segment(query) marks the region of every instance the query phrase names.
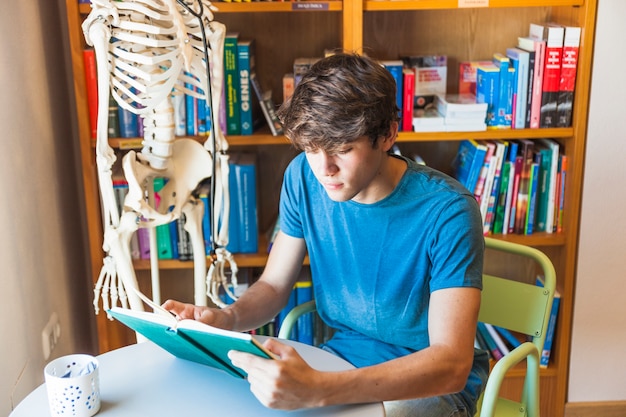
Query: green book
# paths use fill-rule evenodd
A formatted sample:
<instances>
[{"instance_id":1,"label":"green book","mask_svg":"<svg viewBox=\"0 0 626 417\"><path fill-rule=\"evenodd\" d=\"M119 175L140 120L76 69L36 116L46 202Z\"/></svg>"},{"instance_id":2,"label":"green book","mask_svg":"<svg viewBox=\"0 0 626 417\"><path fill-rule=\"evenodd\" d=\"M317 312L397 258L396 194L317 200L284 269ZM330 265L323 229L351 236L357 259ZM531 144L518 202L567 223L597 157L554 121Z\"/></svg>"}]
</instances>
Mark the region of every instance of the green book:
<instances>
[{"instance_id":1,"label":"green book","mask_svg":"<svg viewBox=\"0 0 626 417\"><path fill-rule=\"evenodd\" d=\"M170 228L169 224L162 225L156 226L155 230L156 236L157 245L158 259L173 259L173 254L172 245L170 233ZM156 177L154 180L154 190L156 195L155 198L157 201L157 209L160 198L158 194L165 185L165 179L161 177Z\"/></svg>"},{"instance_id":2,"label":"green book","mask_svg":"<svg viewBox=\"0 0 626 417\"><path fill-rule=\"evenodd\" d=\"M225 93L227 132L228 135L241 135L241 118L240 99L239 94L240 86L238 66L238 43L239 33L227 33L224 45L224 61Z\"/></svg>"},{"instance_id":3,"label":"green book","mask_svg":"<svg viewBox=\"0 0 626 417\"><path fill-rule=\"evenodd\" d=\"M275 358L272 354L263 347L261 343L250 334L225 330L210 326L195 320L177 320L172 314L161 309L156 313L132 310L118 307L114 307L106 312L131 329L142 335L176 357L209 366L224 371L233 376L246 379L247 375L243 370L232 365L227 355L229 351L234 350L250 353L269 359Z\"/></svg>"}]
</instances>

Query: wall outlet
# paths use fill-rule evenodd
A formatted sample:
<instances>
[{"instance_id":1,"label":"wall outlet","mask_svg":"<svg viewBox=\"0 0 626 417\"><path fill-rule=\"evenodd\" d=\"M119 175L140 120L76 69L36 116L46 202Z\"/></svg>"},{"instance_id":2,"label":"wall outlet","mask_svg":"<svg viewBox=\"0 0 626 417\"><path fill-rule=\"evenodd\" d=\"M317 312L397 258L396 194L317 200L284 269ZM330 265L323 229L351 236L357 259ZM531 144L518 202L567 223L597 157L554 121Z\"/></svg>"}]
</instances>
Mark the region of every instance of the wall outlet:
<instances>
[{"instance_id":1,"label":"wall outlet","mask_svg":"<svg viewBox=\"0 0 626 417\"><path fill-rule=\"evenodd\" d=\"M42 343L44 359L48 360L58 341L61 335L61 328L58 316L56 312L53 312L48 322L44 328L42 332Z\"/></svg>"}]
</instances>

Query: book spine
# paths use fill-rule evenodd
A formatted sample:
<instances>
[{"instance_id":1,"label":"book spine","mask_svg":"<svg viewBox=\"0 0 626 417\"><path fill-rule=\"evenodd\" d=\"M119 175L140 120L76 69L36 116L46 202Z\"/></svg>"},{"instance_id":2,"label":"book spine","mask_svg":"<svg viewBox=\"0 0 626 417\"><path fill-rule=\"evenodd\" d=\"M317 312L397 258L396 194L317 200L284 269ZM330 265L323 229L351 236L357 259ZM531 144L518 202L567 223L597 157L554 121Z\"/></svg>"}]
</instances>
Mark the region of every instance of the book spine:
<instances>
[{"instance_id":1,"label":"book spine","mask_svg":"<svg viewBox=\"0 0 626 417\"><path fill-rule=\"evenodd\" d=\"M250 76L250 82L260 105L263 114L273 136L283 135L283 127L275 112L275 106L272 98L271 91L264 92L256 75L256 73L252 73Z\"/></svg>"},{"instance_id":2,"label":"book spine","mask_svg":"<svg viewBox=\"0 0 626 417\"><path fill-rule=\"evenodd\" d=\"M202 193L199 197L203 203L203 208L202 229L206 254L208 257L211 253L212 243L210 212L211 208L209 199L207 194Z\"/></svg>"},{"instance_id":3,"label":"book spine","mask_svg":"<svg viewBox=\"0 0 626 417\"><path fill-rule=\"evenodd\" d=\"M521 342L507 329L498 326L494 326L494 327L499 334L505 339L508 344L514 348L516 348L521 345Z\"/></svg>"},{"instance_id":4,"label":"book spine","mask_svg":"<svg viewBox=\"0 0 626 417\"><path fill-rule=\"evenodd\" d=\"M525 222L528 208L530 185L530 178L533 160L533 142L529 140L520 140L520 154L523 158L517 199L517 204L515 216L515 233L519 234L523 234L525 226Z\"/></svg>"},{"instance_id":5,"label":"book spine","mask_svg":"<svg viewBox=\"0 0 626 417\"><path fill-rule=\"evenodd\" d=\"M476 199L479 203L484 190L487 177L489 170L491 160L493 155L495 151L495 145L492 143L487 143L486 146L487 148L483 164L482 165L478 180L474 191L474 195Z\"/></svg>"},{"instance_id":6,"label":"book spine","mask_svg":"<svg viewBox=\"0 0 626 417\"><path fill-rule=\"evenodd\" d=\"M158 259L172 259L172 247L170 235L170 228L168 224L156 226L156 237L157 241ZM161 177L156 177L154 180L154 187L156 207L158 208L160 201L160 197L159 193L165 184L165 179Z\"/></svg>"},{"instance_id":7,"label":"book spine","mask_svg":"<svg viewBox=\"0 0 626 417\"><path fill-rule=\"evenodd\" d=\"M91 48L83 50L84 71L86 87L88 109L90 130L91 138L95 138L97 130L98 101L97 68L95 56L95 51Z\"/></svg>"},{"instance_id":8,"label":"book spine","mask_svg":"<svg viewBox=\"0 0 626 417\"><path fill-rule=\"evenodd\" d=\"M120 137L125 138L135 138L139 137L138 124L138 119L137 115L128 110L118 106L118 110L120 130Z\"/></svg>"},{"instance_id":9,"label":"book spine","mask_svg":"<svg viewBox=\"0 0 626 417\"><path fill-rule=\"evenodd\" d=\"M510 351L504 342L504 341L493 325L486 323L485 322L485 326L489 334L496 344L499 351L504 355L508 354Z\"/></svg>"},{"instance_id":10,"label":"book spine","mask_svg":"<svg viewBox=\"0 0 626 417\"><path fill-rule=\"evenodd\" d=\"M514 189L515 187L515 167L518 149L518 145L517 141L511 141L509 144L509 149L507 157L507 160L509 164L508 183L508 187L506 191L506 200L504 203L504 214L501 234L508 234L508 227L512 209Z\"/></svg>"},{"instance_id":11,"label":"book spine","mask_svg":"<svg viewBox=\"0 0 626 417\"><path fill-rule=\"evenodd\" d=\"M478 330L480 333L486 344L488 349L492 356L496 361L502 358L503 356L502 352L498 349L497 345L487 329L485 323L479 322L478 325Z\"/></svg>"},{"instance_id":12,"label":"book spine","mask_svg":"<svg viewBox=\"0 0 626 417\"><path fill-rule=\"evenodd\" d=\"M224 72L226 91L226 109L227 131L227 135L241 135L239 95L239 77L237 65L238 59L237 47L238 35L234 34L227 34L224 43Z\"/></svg>"},{"instance_id":13,"label":"book spine","mask_svg":"<svg viewBox=\"0 0 626 417\"><path fill-rule=\"evenodd\" d=\"M288 73L284 74L282 79L283 95L283 102L287 101L293 94L293 93L295 89L295 85L294 74L292 73Z\"/></svg>"},{"instance_id":14,"label":"book spine","mask_svg":"<svg viewBox=\"0 0 626 417\"><path fill-rule=\"evenodd\" d=\"M228 222L229 228L227 250L232 253L240 253L240 226L241 222L239 204L240 206L240 193L238 192L238 188L236 168L236 163L237 155L231 155L229 162L229 183L230 205L230 209Z\"/></svg>"},{"instance_id":15,"label":"book spine","mask_svg":"<svg viewBox=\"0 0 626 417\"><path fill-rule=\"evenodd\" d=\"M189 233L185 229L186 219L186 215L182 212L180 218L176 221L177 230L178 242L177 240L178 247L179 259L182 261L186 261L193 260L193 250Z\"/></svg>"},{"instance_id":16,"label":"book spine","mask_svg":"<svg viewBox=\"0 0 626 417\"><path fill-rule=\"evenodd\" d=\"M566 27L565 30L561 67L559 89L559 93L557 103L557 127L567 127L571 126L571 122L577 69L581 29L580 27Z\"/></svg>"},{"instance_id":17,"label":"book spine","mask_svg":"<svg viewBox=\"0 0 626 417\"><path fill-rule=\"evenodd\" d=\"M240 253L258 253L258 231L257 208L256 183L256 163L249 158L248 159L240 158L239 162L234 166L235 170L238 194L239 214L239 249Z\"/></svg>"},{"instance_id":18,"label":"book spine","mask_svg":"<svg viewBox=\"0 0 626 417\"><path fill-rule=\"evenodd\" d=\"M510 215L508 225L507 233L510 234L515 233L515 225L517 214L518 201L519 195L520 185L524 163L524 159L520 154L516 158L514 168L514 177L511 203L510 206Z\"/></svg>"},{"instance_id":19,"label":"book spine","mask_svg":"<svg viewBox=\"0 0 626 417\"><path fill-rule=\"evenodd\" d=\"M499 192L492 230L493 234L500 234L503 232L503 228L506 205L510 181L510 172L512 163L509 161L505 161L503 165L502 170Z\"/></svg>"},{"instance_id":20,"label":"book spine","mask_svg":"<svg viewBox=\"0 0 626 417\"><path fill-rule=\"evenodd\" d=\"M249 76L251 72L253 59L253 46L251 41L240 41L237 46L238 58L239 88L240 116L241 135L252 135L254 129L253 122L253 115Z\"/></svg>"},{"instance_id":21,"label":"book spine","mask_svg":"<svg viewBox=\"0 0 626 417\"><path fill-rule=\"evenodd\" d=\"M168 224L169 232L170 244L171 250L172 256L171 254L171 259L180 259L180 248L179 227L180 219L176 219ZM174 206L170 207L170 211L174 208L172 207Z\"/></svg>"},{"instance_id":22,"label":"book spine","mask_svg":"<svg viewBox=\"0 0 626 417\"><path fill-rule=\"evenodd\" d=\"M564 27L547 26L545 28L546 34L544 38L546 41L542 90L541 114L540 127L545 128L556 127L557 121L557 106L560 80L561 62L563 49Z\"/></svg>"},{"instance_id":23,"label":"book spine","mask_svg":"<svg viewBox=\"0 0 626 417\"><path fill-rule=\"evenodd\" d=\"M489 234L492 228L495 208L499 194L500 181L502 170L502 166L507 147L508 145L504 142L497 142L497 148L495 164L495 172L493 177L493 181L488 197L487 195L486 211L483 226L483 231L485 235Z\"/></svg>"},{"instance_id":24,"label":"book spine","mask_svg":"<svg viewBox=\"0 0 626 417\"><path fill-rule=\"evenodd\" d=\"M181 93L177 93L171 95L172 104L174 112L175 136L186 136L186 119L185 98L185 94Z\"/></svg>"},{"instance_id":25,"label":"book spine","mask_svg":"<svg viewBox=\"0 0 626 417\"><path fill-rule=\"evenodd\" d=\"M120 137L120 128L118 107L117 103L111 94L109 98L108 116L108 120L107 133L109 138L116 138Z\"/></svg>"},{"instance_id":26,"label":"book spine","mask_svg":"<svg viewBox=\"0 0 626 417\"><path fill-rule=\"evenodd\" d=\"M532 105L534 90L534 80L536 56L536 52L534 51L528 51L529 55L528 70L527 82L526 105L526 111L524 128L531 128Z\"/></svg>"},{"instance_id":27,"label":"book spine","mask_svg":"<svg viewBox=\"0 0 626 417\"><path fill-rule=\"evenodd\" d=\"M499 68L499 75L498 94L496 99L495 112L495 123L490 127L503 128L511 128L512 112L512 85L511 74L509 71L511 64L509 58L500 53L495 53L493 60L494 64Z\"/></svg>"},{"instance_id":28,"label":"book spine","mask_svg":"<svg viewBox=\"0 0 626 417\"><path fill-rule=\"evenodd\" d=\"M560 156L559 169L558 192L557 206L555 213L556 221L555 219L557 233L561 233L563 230L564 210L565 198L566 176L568 168L568 158L565 154Z\"/></svg>"},{"instance_id":29,"label":"book spine","mask_svg":"<svg viewBox=\"0 0 626 417\"><path fill-rule=\"evenodd\" d=\"M532 162L529 183L528 209L527 210L524 228L524 234L528 235L532 234L534 230L535 214L537 195L538 180L539 164L538 162Z\"/></svg>"},{"instance_id":30,"label":"book spine","mask_svg":"<svg viewBox=\"0 0 626 417\"><path fill-rule=\"evenodd\" d=\"M551 169L552 157L552 150L544 146L540 151L541 157L541 163L539 169L537 208L535 226L535 230L538 232L546 232L546 222L548 213L549 195L550 191L549 186L549 181Z\"/></svg>"},{"instance_id":31,"label":"book spine","mask_svg":"<svg viewBox=\"0 0 626 417\"><path fill-rule=\"evenodd\" d=\"M403 114L402 110L404 104L403 95L404 87L403 70L403 66L402 61L396 61L383 61L384 66L392 75L395 81L396 85L396 104L399 110L399 117L402 118Z\"/></svg>"},{"instance_id":32,"label":"book spine","mask_svg":"<svg viewBox=\"0 0 626 417\"><path fill-rule=\"evenodd\" d=\"M535 66L531 106L531 119L530 128L539 128L541 119L541 111L543 84L544 63L545 57L545 41L535 40Z\"/></svg>"},{"instance_id":33,"label":"book spine","mask_svg":"<svg viewBox=\"0 0 626 417\"><path fill-rule=\"evenodd\" d=\"M479 65L477 72L476 98L478 103L487 103L486 123L489 128L497 125L497 100L499 93L499 70L495 65L489 64L491 65Z\"/></svg>"},{"instance_id":34,"label":"book spine","mask_svg":"<svg viewBox=\"0 0 626 417\"><path fill-rule=\"evenodd\" d=\"M185 120L186 124L186 134L190 136L194 136L198 134L197 125L198 116L197 113L196 98L189 93L185 95L185 110L186 116ZM194 90L194 86L191 84L186 84L186 88L190 90Z\"/></svg>"},{"instance_id":35,"label":"book spine","mask_svg":"<svg viewBox=\"0 0 626 417\"><path fill-rule=\"evenodd\" d=\"M413 112L414 108L415 86L415 70L406 67L403 71L403 89L402 124L402 131L413 131Z\"/></svg>"},{"instance_id":36,"label":"book spine","mask_svg":"<svg viewBox=\"0 0 626 417\"><path fill-rule=\"evenodd\" d=\"M309 313L302 316L298 319L296 326L297 328L297 340L302 343L313 345L314 341L314 318L313 314ZM312 285L311 281L298 281L295 286L296 290L296 301L297 305L303 304L313 299Z\"/></svg>"}]
</instances>

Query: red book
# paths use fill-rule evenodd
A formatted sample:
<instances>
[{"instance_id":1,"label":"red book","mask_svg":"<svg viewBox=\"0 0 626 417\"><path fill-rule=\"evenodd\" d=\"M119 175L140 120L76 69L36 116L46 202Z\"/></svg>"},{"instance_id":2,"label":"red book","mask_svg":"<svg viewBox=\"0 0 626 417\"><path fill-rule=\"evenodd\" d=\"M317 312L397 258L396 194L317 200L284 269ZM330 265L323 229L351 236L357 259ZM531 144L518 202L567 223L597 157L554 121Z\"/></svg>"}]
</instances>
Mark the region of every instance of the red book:
<instances>
[{"instance_id":1,"label":"red book","mask_svg":"<svg viewBox=\"0 0 626 417\"><path fill-rule=\"evenodd\" d=\"M413 125L412 127L413 119L414 102L415 90L415 70L406 67L403 71L403 98L402 121L402 131L413 131Z\"/></svg>"},{"instance_id":2,"label":"red book","mask_svg":"<svg viewBox=\"0 0 626 417\"><path fill-rule=\"evenodd\" d=\"M92 49L85 49L83 52L84 67L86 87L87 99L88 107L91 138L96 138L98 106L98 87L96 62L95 55L95 51Z\"/></svg>"},{"instance_id":3,"label":"red book","mask_svg":"<svg viewBox=\"0 0 626 417\"><path fill-rule=\"evenodd\" d=\"M567 127L571 126L571 121L578 59L581 31L581 27L565 27L563 48L560 77L559 92L557 103L557 127Z\"/></svg>"},{"instance_id":4,"label":"red book","mask_svg":"<svg viewBox=\"0 0 626 417\"><path fill-rule=\"evenodd\" d=\"M564 32L564 27L558 25L552 24L541 25L537 24L530 24L530 31L529 36L534 39L543 40L546 42L543 79L540 127L545 128L556 127L557 123L557 104L559 92L561 64L563 50Z\"/></svg>"}]
</instances>

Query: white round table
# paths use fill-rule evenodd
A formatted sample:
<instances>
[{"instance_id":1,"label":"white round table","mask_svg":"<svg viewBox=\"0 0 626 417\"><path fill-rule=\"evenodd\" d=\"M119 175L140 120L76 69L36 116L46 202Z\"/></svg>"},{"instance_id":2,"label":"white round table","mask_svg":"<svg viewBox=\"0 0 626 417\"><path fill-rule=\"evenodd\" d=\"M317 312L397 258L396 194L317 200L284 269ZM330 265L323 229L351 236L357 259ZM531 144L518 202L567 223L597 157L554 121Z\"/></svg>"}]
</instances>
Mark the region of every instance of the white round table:
<instances>
[{"instance_id":1,"label":"white round table","mask_svg":"<svg viewBox=\"0 0 626 417\"><path fill-rule=\"evenodd\" d=\"M193 417L197 416L236 417L306 416L361 417L384 417L383 403L328 407L290 411L283 411L266 408L250 392L248 382L212 368L177 358L150 342L144 342L115 350L98 356L100 368L101 409L96 417L171 417L176 416ZM323 350L293 341L283 341L294 346L305 360L314 368L325 371L336 371L353 368L349 363ZM15 408L9 417L42 417L50 415L45 384L41 384Z\"/></svg>"}]
</instances>

